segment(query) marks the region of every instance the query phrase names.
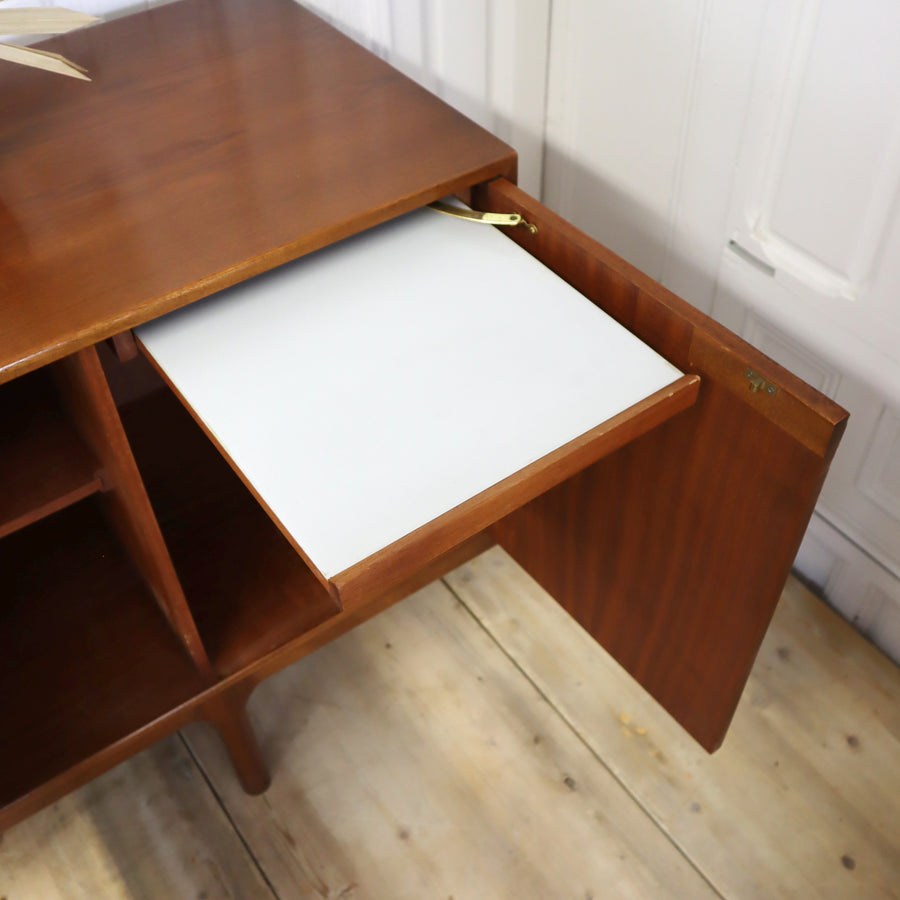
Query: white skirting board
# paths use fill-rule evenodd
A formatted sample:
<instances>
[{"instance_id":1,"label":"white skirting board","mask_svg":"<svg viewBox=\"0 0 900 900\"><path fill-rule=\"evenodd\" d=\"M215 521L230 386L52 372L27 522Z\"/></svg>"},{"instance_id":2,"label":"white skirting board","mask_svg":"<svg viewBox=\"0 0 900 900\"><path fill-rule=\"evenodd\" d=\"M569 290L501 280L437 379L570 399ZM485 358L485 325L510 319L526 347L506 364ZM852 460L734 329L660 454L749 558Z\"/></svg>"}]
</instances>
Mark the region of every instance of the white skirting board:
<instances>
[{"instance_id":1,"label":"white skirting board","mask_svg":"<svg viewBox=\"0 0 900 900\"><path fill-rule=\"evenodd\" d=\"M506 237L489 226L460 222L425 208L244 283L135 330L144 347L282 525L326 578L337 574L680 378L681 373Z\"/></svg>"},{"instance_id":2,"label":"white skirting board","mask_svg":"<svg viewBox=\"0 0 900 900\"><path fill-rule=\"evenodd\" d=\"M817 511L813 516L795 562L795 569L832 606L857 629L900 665L900 579L852 540L822 512Z\"/></svg>"}]
</instances>

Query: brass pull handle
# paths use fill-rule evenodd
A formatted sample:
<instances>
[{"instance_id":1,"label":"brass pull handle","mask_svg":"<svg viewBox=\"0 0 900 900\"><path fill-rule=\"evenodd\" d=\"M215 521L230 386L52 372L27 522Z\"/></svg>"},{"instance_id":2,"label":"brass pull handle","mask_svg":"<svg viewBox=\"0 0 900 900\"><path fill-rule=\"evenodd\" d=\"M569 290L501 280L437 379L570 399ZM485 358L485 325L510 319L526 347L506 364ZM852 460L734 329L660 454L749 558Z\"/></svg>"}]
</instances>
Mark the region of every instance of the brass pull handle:
<instances>
[{"instance_id":1,"label":"brass pull handle","mask_svg":"<svg viewBox=\"0 0 900 900\"><path fill-rule=\"evenodd\" d=\"M524 226L531 234L535 234L539 231L534 224L527 222L519 213L500 213L482 212L454 206L440 201L436 201L428 204L429 208L449 216L469 221L501 226Z\"/></svg>"}]
</instances>

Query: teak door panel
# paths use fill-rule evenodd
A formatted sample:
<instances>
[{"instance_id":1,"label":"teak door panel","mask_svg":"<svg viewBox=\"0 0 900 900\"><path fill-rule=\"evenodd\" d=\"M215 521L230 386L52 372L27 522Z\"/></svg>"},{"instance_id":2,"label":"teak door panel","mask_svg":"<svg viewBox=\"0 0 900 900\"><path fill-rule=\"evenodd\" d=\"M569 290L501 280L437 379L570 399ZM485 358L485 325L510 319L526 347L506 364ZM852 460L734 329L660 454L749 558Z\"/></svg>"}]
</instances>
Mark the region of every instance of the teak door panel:
<instances>
[{"instance_id":1,"label":"teak door panel","mask_svg":"<svg viewBox=\"0 0 900 900\"><path fill-rule=\"evenodd\" d=\"M495 538L708 750L713 751L723 739L804 532L846 420L846 412L511 185L500 178L475 190L472 200L477 209L520 213L539 226L537 236L518 228L509 234L518 242L683 371L701 375L699 398L693 407L511 514L494 528Z\"/></svg>"}]
</instances>

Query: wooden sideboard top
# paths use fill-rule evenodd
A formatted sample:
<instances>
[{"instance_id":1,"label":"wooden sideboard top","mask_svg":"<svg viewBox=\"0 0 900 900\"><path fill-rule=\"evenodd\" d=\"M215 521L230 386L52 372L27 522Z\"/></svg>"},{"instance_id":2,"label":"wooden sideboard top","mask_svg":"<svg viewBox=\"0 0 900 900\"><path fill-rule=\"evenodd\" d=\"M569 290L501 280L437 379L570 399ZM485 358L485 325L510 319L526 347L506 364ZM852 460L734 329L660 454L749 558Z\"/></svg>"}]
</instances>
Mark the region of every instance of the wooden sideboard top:
<instances>
[{"instance_id":1,"label":"wooden sideboard top","mask_svg":"<svg viewBox=\"0 0 900 900\"><path fill-rule=\"evenodd\" d=\"M43 43L88 68L93 83L58 78L37 70L6 66L0 71L0 382L461 188L498 175L515 176L516 157L512 149L290 0L184 0Z\"/></svg>"}]
</instances>

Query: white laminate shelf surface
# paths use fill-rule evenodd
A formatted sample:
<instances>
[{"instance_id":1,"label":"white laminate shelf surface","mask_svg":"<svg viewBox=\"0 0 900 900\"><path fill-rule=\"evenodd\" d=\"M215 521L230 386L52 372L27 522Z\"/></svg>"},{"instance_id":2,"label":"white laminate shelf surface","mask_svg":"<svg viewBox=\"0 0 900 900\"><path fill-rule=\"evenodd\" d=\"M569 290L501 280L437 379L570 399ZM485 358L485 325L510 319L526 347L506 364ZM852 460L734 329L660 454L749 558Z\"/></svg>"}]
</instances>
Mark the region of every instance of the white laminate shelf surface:
<instances>
[{"instance_id":1,"label":"white laminate shelf surface","mask_svg":"<svg viewBox=\"0 0 900 900\"><path fill-rule=\"evenodd\" d=\"M334 576L680 378L680 372L502 234L490 227L460 222L425 208L285 266L136 329L142 344L282 526L326 579Z\"/></svg>"}]
</instances>

